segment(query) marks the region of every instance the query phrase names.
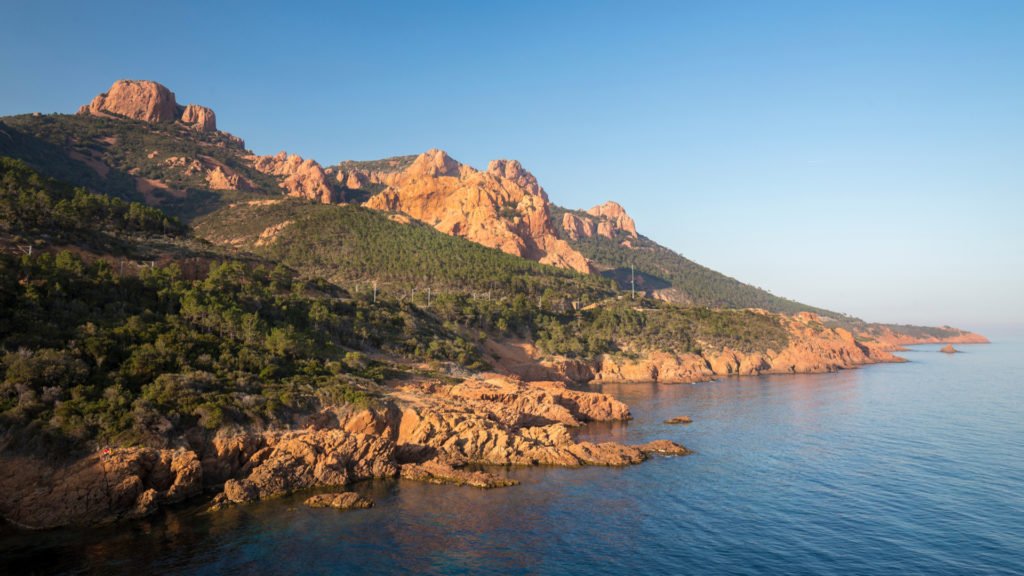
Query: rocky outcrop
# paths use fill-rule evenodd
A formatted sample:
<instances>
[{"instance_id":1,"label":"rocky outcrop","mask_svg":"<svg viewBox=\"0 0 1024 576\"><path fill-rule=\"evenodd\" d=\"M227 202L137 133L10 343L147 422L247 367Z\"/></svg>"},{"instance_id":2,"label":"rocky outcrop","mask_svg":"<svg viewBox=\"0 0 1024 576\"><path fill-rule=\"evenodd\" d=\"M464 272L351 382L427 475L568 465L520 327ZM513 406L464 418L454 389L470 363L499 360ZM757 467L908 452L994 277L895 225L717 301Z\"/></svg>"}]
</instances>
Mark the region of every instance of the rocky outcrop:
<instances>
[{"instance_id":1,"label":"rocky outcrop","mask_svg":"<svg viewBox=\"0 0 1024 576\"><path fill-rule=\"evenodd\" d=\"M940 333L934 334L929 334L917 332L911 333L897 330L889 325L868 325L857 334L861 339L872 343L877 347L889 350L898 350L907 345L926 344L986 344L990 341L983 335L947 326L938 329Z\"/></svg>"},{"instance_id":2,"label":"rocky outcrop","mask_svg":"<svg viewBox=\"0 0 1024 576\"><path fill-rule=\"evenodd\" d=\"M151 123L171 123L176 122L200 132L209 133L217 132L216 116L213 110L207 107L194 104L182 105L178 104L174 93L164 86L156 82L145 80L117 80L107 92L97 95L90 103L79 108L78 114L138 120ZM244 140L227 133L220 132L220 143L244 149Z\"/></svg>"},{"instance_id":3,"label":"rocky outcrop","mask_svg":"<svg viewBox=\"0 0 1024 576\"><path fill-rule=\"evenodd\" d=\"M674 425L677 424L688 424L692 423L692 418L688 416L679 416L673 417L668 419L663 422L666 424Z\"/></svg>"},{"instance_id":4,"label":"rocky outcrop","mask_svg":"<svg viewBox=\"0 0 1024 576\"><path fill-rule=\"evenodd\" d=\"M485 487L510 486L516 482L489 473L464 469L464 464L497 464L577 466L588 465L620 466L641 463L651 454L686 455L686 448L664 440L638 446L627 446L612 442L576 442L571 428L590 420L630 418L628 407L607 395L571 390L559 382L527 383L490 373L450 385L428 380L395 387L389 396L375 407L356 411L350 407L327 408L309 417L310 427L302 430L257 432L227 429L210 438L200 430L181 439L189 447L176 450L124 449L93 455L61 465L34 458L0 455L0 514L11 522L34 528L93 523L145 516L162 506L199 494L203 489L222 488L213 501L213 508L262 500L309 489L340 488L359 480L399 476L419 481ZM323 497L316 502L333 506L334 497Z\"/></svg>"},{"instance_id":5,"label":"rocky outcrop","mask_svg":"<svg viewBox=\"0 0 1024 576\"><path fill-rule=\"evenodd\" d=\"M567 212L563 214L562 223L562 228L570 239L575 240L593 237L596 233L596 227L593 219L586 217L582 217L572 212Z\"/></svg>"},{"instance_id":6,"label":"rocky outcrop","mask_svg":"<svg viewBox=\"0 0 1024 576\"><path fill-rule=\"evenodd\" d=\"M941 347L940 352L950 354L960 353L960 350L958 350L951 344L946 344L942 349Z\"/></svg>"},{"instance_id":7,"label":"rocky outcrop","mask_svg":"<svg viewBox=\"0 0 1024 576\"><path fill-rule=\"evenodd\" d=\"M480 171L456 161L441 150L430 150L420 156L401 172L389 174L380 183L387 187L364 203L368 207L389 212L401 212L426 223L445 233L463 237L478 243L521 257L586 273L592 271L589 262L557 236L551 221L548 198L534 176L513 160L493 160L486 171ZM346 175L346 185L359 183L350 175Z\"/></svg>"},{"instance_id":8,"label":"rocky outcrop","mask_svg":"<svg viewBox=\"0 0 1024 576\"><path fill-rule=\"evenodd\" d=\"M781 350L767 350L760 352L743 352L730 349L707 350L700 354L674 354L658 351L645 354L638 359L623 359L606 355L597 361L594 372L596 381L635 381L690 382L710 380L718 376L833 372L873 363L904 361L887 350L860 342L847 330L840 328L825 328L813 314L801 314L794 317L782 317L789 333L789 343Z\"/></svg>"},{"instance_id":9,"label":"rocky outcrop","mask_svg":"<svg viewBox=\"0 0 1024 576\"><path fill-rule=\"evenodd\" d=\"M241 478L228 480L224 485L224 495L228 501L236 503L252 502L316 487L343 487L351 481L395 476L398 472L394 443L378 436L351 434L342 430L331 429L291 432L265 438L267 445L251 455L242 469Z\"/></svg>"},{"instance_id":10,"label":"rocky outcrop","mask_svg":"<svg viewBox=\"0 0 1024 576\"><path fill-rule=\"evenodd\" d=\"M403 465L401 469L401 478L410 480L435 484L447 484L488 489L519 485L518 481L501 477L496 475L481 471L470 471L459 469L436 460L431 460L420 464L412 463Z\"/></svg>"},{"instance_id":11,"label":"rocky outcrop","mask_svg":"<svg viewBox=\"0 0 1024 576\"><path fill-rule=\"evenodd\" d=\"M182 123L186 124L201 132L214 132L217 130L216 125L216 117L213 110L206 107L193 104L188 104L184 109L181 118Z\"/></svg>"},{"instance_id":12,"label":"rocky outcrop","mask_svg":"<svg viewBox=\"0 0 1024 576\"><path fill-rule=\"evenodd\" d=\"M623 207L615 202L609 201L588 210L584 213L568 211L564 213L561 222L562 231L571 240L576 240L598 236L613 239L620 236L628 237L622 242L629 242L629 238L638 238L634 220L628 215Z\"/></svg>"},{"instance_id":13,"label":"rocky outcrop","mask_svg":"<svg viewBox=\"0 0 1024 576\"><path fill-rule=\"evenodd\" d=\"M216 166L207 173L206 177L208 185L211 190L238 190L242 181L238 175L233 173L229 175L221 166Z\"/></svg>"},{"instance_id":14,"label":"rocky outcrop","mask_svg":"<svg viewBox=\"0 0 1024 576\"><path fill-rule=\"evenodd\" d=\"M113 115L152 123L173 122L179 118L178 109L174 93L162 85L151 81L117 80L108 91L97 96L87 105L79 109L79 113L103 116Z\"/></svg>"},{"instance_id":15,"label":"rocky outcrop","mask_svg":"<svg viewBox=\"0 0 1024 576\"><path fill-rule=\"evenodd\" d=\"M40 529L72 524L96 524L148 515L162 505L180 502L201 492L203 485L203 469L194 452L182 450L117 449L91 455L66 466L35 458L7 456L0 460L0 512L7 521L22 527Z\"/></svg>"},{"instance_id":16,"label":"rocky outcrop","mask_svg":"<svg viewBox=\"0 0 1024 576\"><path fill-rule=\"evenodd\" d=\"M315 508L332 508L340 510L357 509L367 509L373 506L373 500L362 496L354 492L343 492L339 493L319 494L306 499L303 503L307 506Z\"/></svg>"},{"instance_id":17,"label":"rocky outcrop","mask_svg":"<svg viewBox=\"0 0 1024 576\"><path fill-rule=\"evenodd\" d=\"M341 191L332 186L326 173L318 163L312 160L306 160L295 154L290 155L283 151L273 156L252 156L248 158L254 168L263 173L280 177L279 185L288 195L316 201L325 204L342 202L344 198Z\"/></svg>"},{"instance_id":18,"label":"rocky outcrop","mask_svg":"<svg viewBox=\"0 0 1024 576\"><path fill-rule=\"evenodd\" d=\"M638 237L634 220L628 215L623 207L617 203L612 201L608 201L603 204L593 207L586 212L598 219L598 234L611 239L617 233L621 232L634 238Z\"/></svg>"},{"instance_id":19,"label":"rocky outcrop","mask_svg":"<svg viewBox=\"0 0 1024 576\"><path fill-rule=\"evenodd\" d=\"M789 373L809 373L830 372L878 362L903 362L902 358L893 355L887 347L861 341L846 329L825 327L816 315L804 313L793 317L777 315L788 331L788 343L783 349L749 352L703 346L701 353L675 353L659 350L632 350L630 355L602 355L590 361L557 357L546 357L529 342L489 342L486 348L493 363L504 372L513 374L528 381L556 379L568 382L671 382L676 383L708 381L720 376Z\"/></svg>"}]
</instances>

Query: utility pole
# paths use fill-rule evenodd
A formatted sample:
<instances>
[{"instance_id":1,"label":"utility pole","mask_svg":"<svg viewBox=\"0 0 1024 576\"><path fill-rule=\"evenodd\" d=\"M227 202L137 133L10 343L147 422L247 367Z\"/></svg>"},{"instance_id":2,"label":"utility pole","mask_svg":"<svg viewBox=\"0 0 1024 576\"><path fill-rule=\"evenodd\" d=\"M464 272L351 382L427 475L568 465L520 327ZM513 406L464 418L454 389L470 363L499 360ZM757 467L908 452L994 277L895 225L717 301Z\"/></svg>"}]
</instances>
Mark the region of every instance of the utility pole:
<instances>
[{"instance_id":1,"label":"utility pole","mask_svg":"<svg viewBox=\"0 0 1024 576\"><path fill-rule=\"evenodd\" d=\"M427 307L429 308L431 304L431 288L428 287L427 292Z\"/></svg>"},{"instance_id":2,"label":"utility pole","mask_svg":"<svg viewBox=\"0 0 1024 576\"><path fill-rule=\"evenodd\" d=\"M631 264L631 299L635 299L635 273L634 266L635 265Z\"/></svg>"}]
</instances>

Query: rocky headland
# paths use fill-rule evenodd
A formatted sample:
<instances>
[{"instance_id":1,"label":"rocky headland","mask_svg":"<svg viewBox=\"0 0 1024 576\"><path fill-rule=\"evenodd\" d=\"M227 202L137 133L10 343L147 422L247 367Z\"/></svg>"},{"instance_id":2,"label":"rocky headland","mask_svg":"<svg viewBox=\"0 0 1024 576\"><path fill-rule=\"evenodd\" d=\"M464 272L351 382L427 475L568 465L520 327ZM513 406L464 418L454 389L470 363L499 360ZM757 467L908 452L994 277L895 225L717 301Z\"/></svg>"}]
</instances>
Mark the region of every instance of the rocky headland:
<instances>
[{"instance_id":1,"label":"rocky headland","mask_svg":"<svg viewBox=\"0 0 1024 576\"><path fill-rule=\"evenodd\" d=\"M375 406L364 409L328 407L306 419L306 427L288 430L222 430L211 436L198 429L184 436L173 449L125 448L106 449L64 462L33 456L5 453L0 460L0 514L12 524L35 529L69 525L85 525L146 516L163 507L205 494L213 494L213 508L246 503L312 489L341 488L363 479L400 477L420 481L490 488L515 485L514 481L483 471L466 471L466 464L577 466L621 466L641 463L651 454L684 455L687 449L669 440L636 446L575 441L572 430L587 421L630 419L629 407L607 395L573 390L558 382L528 383L495 374L484 374L453 384L425 381L397 386Z\"/></svg>"}]
</instances>

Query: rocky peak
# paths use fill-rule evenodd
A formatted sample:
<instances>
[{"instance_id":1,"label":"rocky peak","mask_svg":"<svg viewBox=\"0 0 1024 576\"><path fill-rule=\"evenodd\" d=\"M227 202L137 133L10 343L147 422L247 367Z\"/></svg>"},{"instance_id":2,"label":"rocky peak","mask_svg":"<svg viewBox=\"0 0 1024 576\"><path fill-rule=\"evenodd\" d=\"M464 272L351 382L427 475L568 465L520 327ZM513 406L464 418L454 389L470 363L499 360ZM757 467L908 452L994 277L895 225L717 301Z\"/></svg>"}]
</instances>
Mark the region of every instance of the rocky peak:
<instances>
[{"instance_id":1,"label":"rocky peak","mask_svg":"<svg viewBox=\"0 0 1024 576\"><path fill-rule=\"evenodd\" d=\"M283 151L273 156L255 156L249 157L253 167L260 172L281 177L279 185L289 195L314 200L323 203L333 203L343 201L341 193L332 186L323 168L316 161L309 159L305 159L295 154L290 155Z\"/></svg>"},{"instance_id":2,"label":"rocky peak","mask_svg":"<svg viewBox=\"0 0 1024 576\"><path fill-rule=\"evenodd\" d=\"M601 226L599 221L599 233L603 236L611 237L615 231L622 231L635 238L638 237L634 220L629 216L621 205L613 201L609 201L592 208L587 211L587 213L609 223L604 229L608 233L602 233Z\"/></svg>"},{"instance_id":3,"label":"rocky peak","mask_svg":"<svg viewBox=\"0 0 1024 576\"><path fill-rule=\"evenodd\" d=\"M546 193L540 186L537 180L533 174L523 168L520 162L516 160L502 160L492 160L489 164L487 172L497 177L512 181L532 194L541 196L547 201Z\"/></svg>"},{"instance_id":4,"label":"rocky peak","mask_svg":"<svg viewBox=\"0 0 1024 576\"><path fill-rule=\"evenodd\" d=\"M188 104L184 109L181 118L182 122L201 132L212 132L216 131L216 117L214 111L207 107L194 104Z\"/></svg>"},{"instance_id":5,"label":"rocky peak","mask_svg":"<svg viewBox=\"0 0 1024 576\"><path fill-rule=\"evenodd\" d=\"M550 218L549 204L546 195L533 176L516 161L498 160L491 162L487 170L482 172L456 161L440 150L435 149L420 155L404 170L376 181L387 186L384 190L370 198L365 204L368 208L403 213L448 234L460 236L481 244L518 256L583 272L591 271L589 262L557 236ZM344 177L347 185L349 178L347 173Z\"/></svg>"},{"instance_id":6,"label":"rocky peak","mask_svg":"<svg viewBox=\"0 0 1024 576\"><path fill-rule=\"evenodd\" d=\"M404 172L411 176L435 177L442 176L460 177L464 168L469 168L464 166L449 156L445 151L438 149L432 149L420 155L413 162Z\"/></svg>"},{"instance_id":7,"label":"rocky peak","mask_svg":"<svg viewBox=\"0 0 1024 576\"><path fill-rule=\"evenodd\" d=\"M194 104L183 106L176 102L175 94L159 83L146 80L117 80L108 91L97 96L87 105L80 107L78 114L111 117L122 117L152 123L163 123L178 122L201 132L217 132L216 116L213 110L207 107ZM234 136L227 136L244 148L244 143Z\"/></svg>"},{"instance_id":8,"label":"rocky peak","mask_svg":"<svg viewBox=\"0 0 1024 576\"><path fill-rule=\"evenodd\" d=\"M117 80L107 92L99 94L86 106L80 107L79 114L106 115L111 114L152 123L163 122L174 122L178 117L178 110L174 93L161 84L151 81Z\"/></svg>"}]
</instances>

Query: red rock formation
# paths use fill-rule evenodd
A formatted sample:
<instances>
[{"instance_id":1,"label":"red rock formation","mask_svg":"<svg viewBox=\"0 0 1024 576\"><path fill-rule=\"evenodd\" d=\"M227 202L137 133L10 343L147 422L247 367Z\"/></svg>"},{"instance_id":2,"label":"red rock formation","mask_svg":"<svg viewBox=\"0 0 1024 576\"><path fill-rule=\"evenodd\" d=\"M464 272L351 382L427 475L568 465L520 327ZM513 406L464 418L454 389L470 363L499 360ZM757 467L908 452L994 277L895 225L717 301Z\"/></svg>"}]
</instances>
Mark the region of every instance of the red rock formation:
<instances>
[{"instance_id":1,"label":"red rock formation","mask_svg":"<svg viewBox=\"0 0 1024 576\"><path fill-rule=\"evenodd\" d=\"M897 332L887 326L877 327L858 335L866 340L874 342L876 346L889 350L898 350L907 345L922 344L937 344L941 343L958 344L982 344L989 343L988 339L983 335L950 327L945 327L948 333L941 336L918 336Z\"/></svg>"},{"instance_id":2,"label":"red rock formation","mask_svg":"<svg viewBox=\"0 0 1024 576\"><path fill-rule=\"evenodd\" d=\"M784 317L789 334L789 343L783 350L745 353L729 349L704 351L702 355L690 354L677 355L658 351L645 354L638 360L620 359L607 355L598 360L594 370L595 379L601 381L629 381L690 382L712 379L717 376L787 373L810 373L831 372L867 364L904 361L886 350L859 342L849 331L840 328L832 329L823 327L813 315L800 315L790 318Z\"/></svg>"},{"instance_id":3,"label":"red rock formation","mask_svg":"<svg viewBox=\"0 0 1024 576\"><path fill-rule=\"evenodd\" d=\"M200 132L217 132L216 115L212 109L194 104L183 106L177 104L174 93L164 86L156 82L145 80L117 80L108 91L97 96L88 104L79 108L78 114L112 117L121 117L153 123L167 123L177 121ZM244 149L244 141L230 134L222 133L227 140Z\"/></svg>"},{"instance_id":4,"label":"red rock formation","mask_svg":"<svg viewBox=\"0 0 1024 576\"><path fill-rule=\"evenodd\" d=\"M203 485L202 468L194 452L181 450L119 449L92 455L66 466L60 466L45 460L23 457L5 457L0 466L0 515L16 525L36 529L48 528L70 524L94 524L148 515L164 504L174 503L199 494Z\"/></svg>"},{"instance_id":5,"label":"red rock formation","mask_svg":"<svg viewBox=\"0 0 1024 576\"><path fill-rule=\"evenodd\" d=\"M494 160L484 172L459 163L440 150L431 150L419 156L406 170L386 176L386 189L366 202L366 207L393 212L401 212L426 223L447 234L456 235L505 252L544 263L589 273L591 268L587 260L557 236L551 222L548 198L534 176L523 169L518 161Z\"/></svg>"},{"instance_id":6,"label":"red rock formation","mask_svg":"<svg viewBox=\"0 0 1024 576\"><path fill-rule=\"evenodd\" d=\"M405 479L436 484L447 484L463 486L469 486L486 489L519 485L518 481L504 478L487 472L462 470L437 460L431 460L420 464L414 463L403 464L401 468L401 477Z\"/></svg>"},{"instance_id":7,"label":"red rock formation","mask_svg":"<svg viewBox=\"0 0 1024 576\"><path fill-rule=\"evenodd\" d=\"M243 468L250 470L243 478L228 480L224 486L224 493L228 501L239 503L265 499L315 487L342 487L351 481L395 476L398 472L394 443L381 437L347 433L341 429L292 432L266 438L267 446L254 453Z\"/></svg>"},{"instance_id":8,"label":"red rock formation","mask_svg":"<svg viewBox=\"0 0 1024 576\"><path fill-rule=\"evenodd\" d=\"M307 506L315 508L332 508L340 510L344 510L356 508L364 509L373 507L373 500L368 498L363 497L356 493L352 492L342 492L340 493L318 494L306 499L303 503Z\"/></svg>"},{"instance_id":9,"label":"red rock formation","mask_svg":"<svg viewBox=\"0 0 1024 576\"><path fill-rule=\"evenodd\" d=\"M193 104L188 104L183 111L181 118L182 122L201 132L214 132L217 130L216 125L216 116L212 109L206 107Z\"/></svg>"},{"instance_id":10,"label":"red rock formation","mask_svg":"<svg viewBox=\"0 0 1024 576\"><path fill-rule=\"evenodd\" d=\"M592 237L596 232L596 228L593 220L589 218L579 216L571 212L567 212L563 215L562 226L569 238L573 240Z\"/></svg>"},{"instance_id":11,"label":"red rock formation","mask_svg":"<svg viewBox=\"0 0 1024 576\"><path fill-rule=\"evenodd\" d=\"M112 114L146 122L172 122L178 119L178 111L174 94L163 85L150 81L120 80L112 85L108 92L96 96L88 106L83 106L78 112L96 115Z\"/></svg>"},{"instance_id":12,"label":"red rock formation","mask_svg":"<svg viewBox=\"0 0 1024 576\"><path fill-rule=\"evenodd\" d=\"M651 454L687 454L685 447L663 440L638 446L574 441L570 428L588 420L629 419L629 407L607 395L570 390L558 382L526 383L491 373L453 384L418 382L394 388L390 396L372 409L330 408L309 417L310 428L294 431L221 433L209 440L202 434L186 435L190 450L119 449L61 465L36 458L0 453L0 515L16 524L36 528L103 522L148 515L164 505L197 495L205 488L224 487L214 501L214 507L260 500L312 488L342 487L357 480L397 476L429 482L491 487L515 484L501 477L458 469L464 463L577 466L586 465L618 466L640 463ZM324 498L315 503L334 506L336 498ZM352 498L343 496L336 504L347 505Z\"/></svg>"},{"instance_id":13,"label":"red rock formation","mask_svg":"<svg viewBox=\"0 0 1024 576\"><path fill-rule=\"evenodd\" d=\"M289 155L283 151L273 156L253 156L248 158L256 170L264 173L283 177L279 183L280 187L285 190L288 195L317 201L325 204L341 202L343 200L341 192L332 187L324 170L318 163L312 160L306 160L295 154Z\"/></svg>"},{"instance_id":14,"label":"red rock formation","mask_svg":"<svg viewBox=\"0 0 1024 576\"><path fill-rule=\"evenodd\" d=\"M609 201L594 207L586 212L599 219L598 230L598 234L605 237L612 238L615 233L619 231L626 233L634 238L638 237L634 220L628 215L623 207L614 201Z\"/></svg>"}]
</instances>

